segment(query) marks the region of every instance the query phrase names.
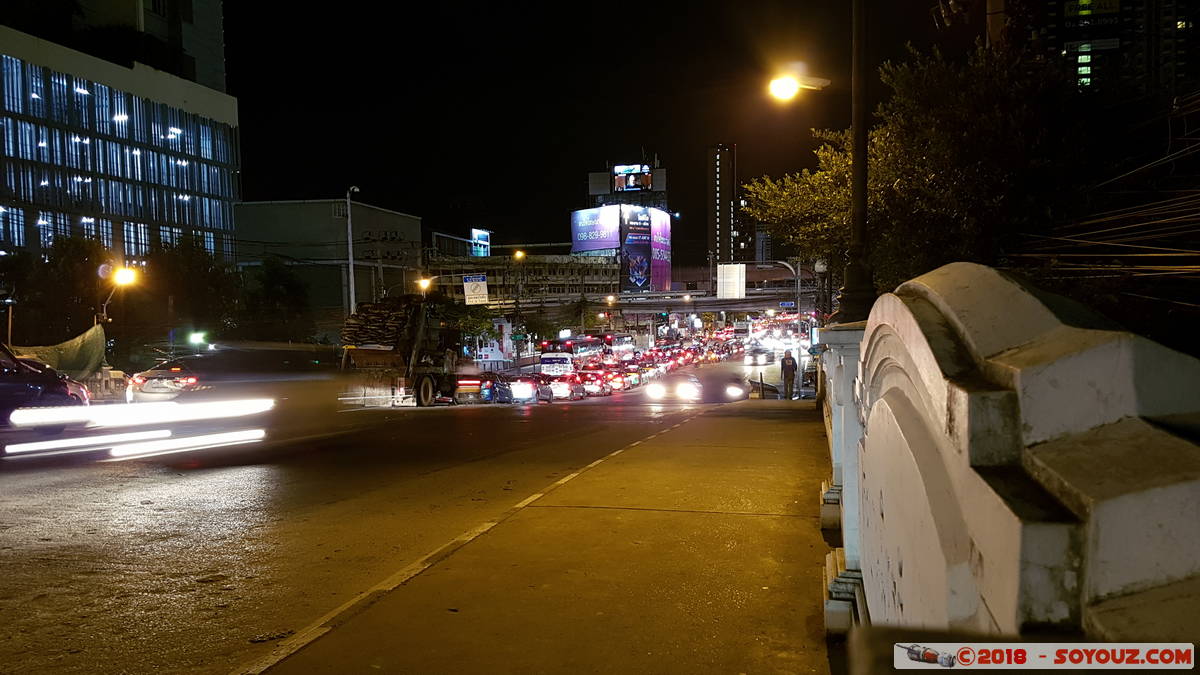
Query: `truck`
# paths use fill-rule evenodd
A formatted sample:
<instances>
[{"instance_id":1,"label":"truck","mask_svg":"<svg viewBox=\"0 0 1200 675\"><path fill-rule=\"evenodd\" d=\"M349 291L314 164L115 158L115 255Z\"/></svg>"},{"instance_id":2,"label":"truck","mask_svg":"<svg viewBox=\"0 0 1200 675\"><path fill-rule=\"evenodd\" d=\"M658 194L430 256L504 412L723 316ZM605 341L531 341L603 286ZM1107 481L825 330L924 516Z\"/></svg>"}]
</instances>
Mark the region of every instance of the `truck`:
<instances>
[{"instance_id":1,"label":"truck","mask_svg":"<svg viewBox=\"0 0 1200 675\"><path fill-rule=\"evenodd\" d=\"M351 390L343 396L343 401L352 407L432 406L440 400L453 400L463 349L461 331L455 327L455 306L445 299L428 299L414 294L384 298L377 302L358 303L355 312L346 319L341 332L342 369L350 375Z\"/></svg>"}]
</instances>

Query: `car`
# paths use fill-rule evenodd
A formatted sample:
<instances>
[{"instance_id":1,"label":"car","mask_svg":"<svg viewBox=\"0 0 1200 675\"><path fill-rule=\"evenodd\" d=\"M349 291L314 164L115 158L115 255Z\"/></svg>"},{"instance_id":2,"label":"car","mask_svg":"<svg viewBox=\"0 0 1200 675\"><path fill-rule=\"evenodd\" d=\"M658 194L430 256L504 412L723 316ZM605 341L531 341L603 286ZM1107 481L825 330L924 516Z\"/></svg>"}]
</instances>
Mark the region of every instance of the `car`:
<instances>
[{"instance_id":1,"label":"car","mask_svg":"<svg viewBox=\"0 0 1200 675\"><path fill-rule=\"evenodd\" d=\"M551 379L550 384L552 390L555 398L559 398L571 400L580 400L587 397L587 392L581 379L578 374L572 373L555 376Z\"/></svg>"},{"instance_id":2,"label":"car","mask_svg":"<svg viewBox=\"0 0 1200 675\"><path fill-rule=\"evenodd\" d=\"M745 353L743 360L743 365L763 365L775 362L775 351L762 346L755 346L748 349Z\"/></svg>"},{"instance_id":3,"label":"car","mask_svg":"<svg viewBox=\"0 0 1200 675\"><path fill-rule=\"evenodd\" d=\"M17 408L79 405L83 403L71 396L67 383L59 375L48 370L38 370L20 361L6 345L0 344L0 424L8 425L11 413Z\"/></svg>"},{"instance_id":4,"label":"car","mask_svg":"<svg viewBox=\"0 0 1200 675\"><path fill-rule=\"evenodd\" d=\"M455 393L455 402L460 404L469 403L512 403L511 385L508 378L500 373L490 372L484 372L474 375L463 375L458 378Z\"/></svg>"},{"instance_id":5,"label":"car","mask_svg":"<svg viewBox=\"0 0 1200 675\"><path fill-rule=\"evenodd\" d=\"M621 372L626 382L627 388L637 387L641 385L643 381L640 368L636 366L631 365L622 369Z\"/></svg>"},{"instance_id":6,"label":"car","mask_svg":"<svg viewBox=\"0 0 1200 675\"><path fill-rule=\"evenodd\" d=\"M126 401L130 403L170 401L179 398L209 398L220 395L225 391L232 393L258 388L268 388L285 381L301 381L294 379L336 373L336 361L315 350L265 348L261 349L225 349L168 360L150 369L136 373L130 379L126 389Z\"/></svg>"},{"instance_id":7,"label":"car","mask_svg":"<svg viewBox=\"0 0 1200 675\"><path fill-rule=\"evenodd\" d=\"M527 374L514 377L509 382L510 395L512 403L536 403L540 401L552 403L554 398L554 393L550 385L550 377L539 374Z\"/></svg>"},{"instance_id":8,"label":"car","mask_svg":"<svg viewBox=\"0 0 1200 675\"><path fill-rule=\"evenodd\" d=\"M74 401L82 405L90 405L91 399L91 393L84 384L56 370L48 364L31 357L17 357L20 362L38 371L61 379L67 388L68 394Z\"/></svg>"},{"instance_id":9,"label":"car","mask_svg":"<svg viewBox=\"0 0 1200 675\"><path fill-rule=\"evenodd\" d=\"M588 395L605 396L612 395L613 391L612 385L605 377L603 371L599 371L592 370L580 373L580 378Z\"/></svg>"},{"instance_id":10,"label":"car","mask_svg":"<svg viewBox=\"0 0 1200 675\"><path fill-rule=\"evenodd\" d=\"M742 400L749 397L750 385L739 377L725 374L698 375L690 373L679 373L670 375L648 385L645 390L647 398L653 401L712 402L716 403Z\"/></svg>"}]
</instances>

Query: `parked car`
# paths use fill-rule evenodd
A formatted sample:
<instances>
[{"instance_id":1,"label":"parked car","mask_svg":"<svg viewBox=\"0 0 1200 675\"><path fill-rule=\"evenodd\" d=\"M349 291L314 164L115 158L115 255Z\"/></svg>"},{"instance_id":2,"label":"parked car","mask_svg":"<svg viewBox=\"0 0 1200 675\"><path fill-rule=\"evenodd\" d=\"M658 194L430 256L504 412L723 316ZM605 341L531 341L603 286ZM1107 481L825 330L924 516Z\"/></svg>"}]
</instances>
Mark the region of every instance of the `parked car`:
<instances>
[{"instance_id":1,"label":"parked car","mask_svg":"<svg viewBox=\"0 0 1200 675\"><path fill-rule=\"evenodd\" d=\"M550 384L555 398L560 398L570 400L581 400L587 396L587 392L578 374L570 373L553 377Z\"/></svg>"},{"instance_id":2,"label":"parked car","mask_svg":"<svg viewBox=\"0 0 1200 675\"><path fill-rule=\"evenodd\" d=\"M68 395L76 402L83 405L89 405L91 401L91 393L84 384L56 370L47 364L37 359L30 357L19 357L19 361L39 372L60 378L67 387Z\"/></svg>"},{"instance_id":3,"label":"parked car","mask_svg":"<svg viewBox=\"0 0 1200 675\"><path fill-rule=\"evenodd\" d=\"M7 346L0 344L0 424L8 425L10 415L16 408L76 405L82 404L81 400L71 397L67 383L56 373L44 370L40 371L20 361Z\"/></svg>"},{"instance_id":4,"label":"parked car","mask_svg":"<svg viewBox=\"0 0 1200 675\"><path fill-rule=\"evenodd\" d=\"M510 389L511 403L536 403L540 401L553 402L554 393L550 385L550 377L539 374L528 374L512 378L509 383Z\"/></svg>"}]
</instances>

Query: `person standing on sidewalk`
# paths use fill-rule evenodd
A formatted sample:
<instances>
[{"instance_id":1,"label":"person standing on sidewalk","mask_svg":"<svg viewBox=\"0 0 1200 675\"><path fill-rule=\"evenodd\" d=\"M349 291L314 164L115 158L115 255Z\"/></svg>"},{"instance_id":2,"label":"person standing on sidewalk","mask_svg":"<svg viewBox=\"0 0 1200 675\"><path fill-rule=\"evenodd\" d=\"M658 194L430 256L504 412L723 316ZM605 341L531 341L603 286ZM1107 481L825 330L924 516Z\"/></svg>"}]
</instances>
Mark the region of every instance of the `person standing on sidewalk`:
<instances>
[{"instance_id":1,"label":"person standing on sidewalk","mask_svg":"<svg viewBox=\"0 0 1200 675\"><path fill-rule=\"evenodd\" d=\"M792 400L792 392L798 365L790 350L784 352L784 356L780 362L780 368L784 386L784 396L785 400Z\"/></svg>"}]
</instances>

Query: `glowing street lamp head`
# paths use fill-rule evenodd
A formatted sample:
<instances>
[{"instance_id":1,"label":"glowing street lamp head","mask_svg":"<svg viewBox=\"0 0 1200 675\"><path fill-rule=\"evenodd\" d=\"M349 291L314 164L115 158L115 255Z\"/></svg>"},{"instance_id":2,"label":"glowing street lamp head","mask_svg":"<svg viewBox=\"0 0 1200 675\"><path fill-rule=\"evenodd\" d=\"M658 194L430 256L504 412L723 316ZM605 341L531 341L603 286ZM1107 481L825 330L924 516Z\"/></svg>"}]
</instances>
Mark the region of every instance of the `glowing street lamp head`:
<instances>
[{"instance_id":1,"label":"glowing street lamp head","mask_svg":"<svg viewBox=\"0 0 1200 675\"><path fill-rule=\"evenodd\" d=\"M615 296L611 295L608 295L606 299L609 304L611 304L616 301L615 300Z\"/></svg>"},{"instance_id":2,"label":"glowing street lamp head","mask_svg":"<svg viewBox=\"0 0 1200 675\"><path fill-rule=\"evenodd\" d=\"M798 94L801 87L799 80L795 76L789 75L783 75L772 80L769 84L769 92L775 98L781 101L790 101Z\"/></svg>"},{"instance_id":3,"label":"glowing street lamp head","mask_svg":"<svg viewBox=\"0 0 1200 675\"><path fill-rule=\"evenodd\" d=\"M116 270L113 274L113 280L116 285L121 286L126 286L135 282L137 277L137 271L131 268L123 267Z\"/></svg>"},{"instance_id":4,"label":"glowing street lamp head","mask_svg":"<svg viewBox=\"0 0 1200 675\"><path fill-rule=\"evenodd\" d=\"M516 250L513 255L514 259L519 261L525 258L525 252L521 250Z\"/></svg>"},{"instance_id":5,"label":"glowing street lamp head","mask_svg":"<svg viewBox=\"0 0 1200 675\"><path fill-rule=\"evenodd\" d=\"M427 290L431 286L432 280L428 278L418 279L417 283L419 287L422 291Z\"/></svg>"}]
</instances>

